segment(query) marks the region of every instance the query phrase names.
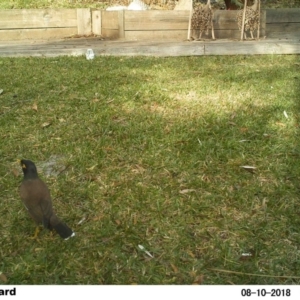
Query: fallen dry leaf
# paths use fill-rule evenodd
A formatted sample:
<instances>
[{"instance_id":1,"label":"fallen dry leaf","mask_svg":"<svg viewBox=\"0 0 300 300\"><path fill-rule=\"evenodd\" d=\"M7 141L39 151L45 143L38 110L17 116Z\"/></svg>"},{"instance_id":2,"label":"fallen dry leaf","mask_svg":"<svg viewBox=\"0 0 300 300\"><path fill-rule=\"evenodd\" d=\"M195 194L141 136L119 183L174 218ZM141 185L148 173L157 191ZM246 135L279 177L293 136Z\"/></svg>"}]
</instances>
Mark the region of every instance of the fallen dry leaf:
<instances>
[{"instance_id":1,"label":"fallen dry leaf","mask_svg":"<svg viewBox=\"0 0 300 300\"><path fill-rule=\"evenodd\" d=\"M145 172L147 170L141 166L137 164L135 164L132 168L132 172L138 174L140 173L141 174Z\"/></svg>"},{"instance_id":2,"label":"fallen dry leaf","mask_svg":"<svg viewBox=\"0 0 300 300\"><path fill-rule=\"evenodd\" d=\"M92 167L88 168L85 169L89 171L90 171L94 170L97 165L98 167L98 164L93 165Z\"/></svg>"},{"instance_id":3,"label":"fallen dry leaf","mask_svg":"<svg viewBox=\"0 0 300 300\"><path fill-rule=\"evenodd\" d=\"M247 127L243 127L239 129L241 133L242 132L243 133L244 132L248 132L249 129Z\"/></svg>"},{"instance_id":4,"label":"fallen dry leaf","mask_svg":"<svg viewBox=\"0 0 300 300\"><path fill-rule=\"evenodd\" d=\"M32 111L33 110L37 112L38 110L37 103L34 103L32 107Z\"/></svg>"},{"instance_id":5,"label":"fallen dry leaf","mask_svg":"<svg viewBox=\"0 0 300 300\"><path fill-rule=\"evenodd\" d=\"M178 273L178 269L175 265L171 263L171 266L174 272L174 273Z\"/></svg>"},{"instance_id":6,"label":"fallen dry leaf","mask_svg":"<svg viewBox=\"0 0 300 300\"><path fill-rule=\"evenodd\" d=\"M195 255L189 250L188 249L187 254L188 254L193 258L195 258Z\"/></svg>"},{"instance_id":7,"label":"fallen dry leaf","mask_svg":"<svg viewBox=\"0 0 300 300\"><path fill-rule=\"evenodd\" d=\"M19 173L18 169L14 168L13 167L12 172L15 177L18 177L19 175Z\"/></svg>"},{"instance_id":8,"label":"fallen dry leaf","mask_svg":"<svg viewBox=\"0 0 300 300\"><path fill-rule=\"evenodd\" d=\"M0 273L0 281L4 282L5 284L7 281L7 277L2 273Z\"/></svg>"},{"instance_id":9,"label":"fallen dry leaf","mask_svg":"<svg viewBox=\"0 0 300 300\"><path fill-rule=\"evenodd\" d=\"M183 189L185 190L180 190L179 193L182 194L186 194L191 192L195 192L197 190L193 189Z\"/></svg>"},{"instance_id":10,"label":"fallen dry leaf","mask_svg":"<svg viewBox=\"0 0 300 300\"><path fill-rule=\"evenodd\" d=\"M239 140L239 142L243 143L244 142L250 142L250 140L244 139L243 140Z\"/></svg>"},{"instance_id":11,"label":"fallen dry leaf","mask_svg":"<svg viewBox=\"0 0 300 300\"><path fill-rule=\"evenodd\" d=\"M86 219L86 217L84 217L76 224L81 225Z\"/></svg>"},{"instance_id":12,"label":"fallen dry leaf","mask_svg":"<svg viewBox=\"0 0 300 300\"><path fill-rule=\"evenodd\" d=\"M255 171L256 167L252 166L244 165L246 166L241 166L242 169L243 167L243 169L248 171L252 173Z\"/></svg>"},{"instance_id":13,"label":"fallen dry leaf","mask_svg":"<svg viewBox=\"0 0 300 300\"><path fill-rule=\"evenodd\" d=\"M52 124L49 122L44 122L41 127L44 128L48 127Z\"/></svg>"},{"instance_id":14,"label":"fallen dry leaf","mask_svg":"<svg viewBox=\"0 0 300 300\"><path fill-rule=\"evenodd\" d=\"M194 280L193 284L197 284L201 285L203 283L204 279L204 275L202 274L200 275L198 275Z\"/></svg>"}]
</instances>

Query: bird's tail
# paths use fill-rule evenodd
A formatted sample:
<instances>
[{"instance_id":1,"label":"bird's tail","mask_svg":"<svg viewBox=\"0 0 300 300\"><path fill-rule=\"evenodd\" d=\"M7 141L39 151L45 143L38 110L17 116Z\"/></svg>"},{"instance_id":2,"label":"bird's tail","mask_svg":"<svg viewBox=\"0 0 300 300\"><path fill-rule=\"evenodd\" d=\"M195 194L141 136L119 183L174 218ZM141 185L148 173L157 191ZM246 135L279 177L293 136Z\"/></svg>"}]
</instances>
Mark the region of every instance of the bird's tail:
<instances>
[{"instance_id":1,"label":"bird's tail","mask_svg":"<svg viewBox=\"0 0 300 300\"><path fill-rule=\"evenodd\" d=\"M68 239L71 237L75 236L75 232L73 232L71 228L68 227L65 223L61 222L54 226L53 227L56 231L62 238L67 240Z\"/></svg>"}]
</instances>

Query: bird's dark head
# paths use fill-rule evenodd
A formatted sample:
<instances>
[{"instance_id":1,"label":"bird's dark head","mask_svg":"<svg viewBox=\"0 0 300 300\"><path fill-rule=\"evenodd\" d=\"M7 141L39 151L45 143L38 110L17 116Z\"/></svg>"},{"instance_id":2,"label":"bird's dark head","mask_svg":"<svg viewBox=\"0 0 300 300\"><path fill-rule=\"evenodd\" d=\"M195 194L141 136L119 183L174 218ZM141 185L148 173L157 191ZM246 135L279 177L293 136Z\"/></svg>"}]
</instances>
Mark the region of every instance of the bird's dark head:
<instances>
[{"instance_id":1,"label":"bird's dark head","mask_svg":"<svg viewBox=\"0 0 300 300\"><path fill-rule=\"evenodd\" d=\"M22 168L22 170L24 174L24 178L37 178L38 176L37 169L35 165L32 161L28 160L26 160L22 159L21 161L20 159L20 164Z\"/></svg>"}]
</instances>

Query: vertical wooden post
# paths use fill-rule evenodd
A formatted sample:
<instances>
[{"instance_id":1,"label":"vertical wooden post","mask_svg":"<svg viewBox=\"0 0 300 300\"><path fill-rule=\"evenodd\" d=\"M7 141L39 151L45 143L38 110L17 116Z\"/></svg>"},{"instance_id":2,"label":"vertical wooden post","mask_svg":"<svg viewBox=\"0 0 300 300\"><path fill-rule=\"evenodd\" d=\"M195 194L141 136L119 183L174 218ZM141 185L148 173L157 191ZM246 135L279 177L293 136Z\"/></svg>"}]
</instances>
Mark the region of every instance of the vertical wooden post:
<instances>
[{"instance_id":1,"label":"vertical wooden post","mask_svg":"<svg viewBox=\"0 0 300 300\"><path fill-rule=\"evenodd\" d=\"M91 11L88 7L88 9L84 8L78 8L77 11L77 23L78 35L90 35L92 31L91 24Z\"/></svg>"},{"instance_id":2,"label":"vertical wooden post","mask_svg":"<svg viewBox=\"0 0 300 300\"><path fill-rule=\"evenodd\" d=\"M92 10L92 34L99 35L103 34L102 33L102 29L101 14L101 10Z\"/></svg>"},{"instance_id":3,"label":"vertical wooden post","mask_svg":"<svg viewBox=\"0 0 300 300\"><path fill-rule=\"evenodd\" d=\"M193 0L190 0L191 4L190 5L190 9L189 20L188 29L187 40L190 40L191 34L191 24L193 12Z\"/></svg>"},{"instance_id":4,"label":"vertical wooden post","mask_svg":"<svg viewBox=\"0 0 300 300\"><path fill-rule=\"evenodd\" d=\"M266 31L266 12L265 10L261 10L260 13L260 36L261 36L265 37Z\"/></svg>"},{"instance_id":5,"label":"vertical wooden post","mask_svg":"<svg viewBox=\"0 0 300 300\"><path fill-rule=\"evenodd\" d=\"M260 25L261 21L260 23L261 19L260 21L261 17L261 9L260 0L258 0L258 24L257 35L257 39L259 39L260 35Z\"/></svg>"},{"instance_id":6,"label":"vertical wooden post","mask_svg":"<svg viewBox=\"0 0 300 300\"><path fill-rule=\"evenodd\" d=\"M118 24L119 34L119 38L125 38L125 30L124 25L125 21L124 20L125 16L125 12L124 10L120 10L119 12L118 10Z\"/></svg>"},{"instance_id":7,"label":"vertical wooden post","mask_svg":"<svg viewBox=\"0 0 300 300\"><path fill-rule=\"evenodd\" d=\"M247 0L245 0L244 8L243 13L242 21L241 36L241 40L245 39L244 38L244 32L245 24L245 20L247 5Z\"/></svg>"}]
</instances>

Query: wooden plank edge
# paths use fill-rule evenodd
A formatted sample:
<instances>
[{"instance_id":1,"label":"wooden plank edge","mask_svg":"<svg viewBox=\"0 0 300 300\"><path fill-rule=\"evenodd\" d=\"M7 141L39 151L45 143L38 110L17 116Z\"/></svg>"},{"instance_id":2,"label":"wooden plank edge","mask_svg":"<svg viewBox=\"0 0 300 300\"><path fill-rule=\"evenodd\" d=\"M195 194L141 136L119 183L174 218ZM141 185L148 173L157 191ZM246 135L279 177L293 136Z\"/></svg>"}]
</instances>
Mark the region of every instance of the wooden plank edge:
<instances>
[{"instance_id":1,"label":"wooden plank edge","mask_svg":"<svg viewBox=\"0 0 300 300\"><path fill-rule=\"evenodd\" d=\"M242 41L244 42L235 43L234 46L230 43L222 45L222 50L220 54L220 49L215 47L211 44L205 44L205 55L238 55L266 55L271 54L275 55L290 54L300 54L300 43L294 43L278 42L276 43L272 42Z\"/></svg>"}]
</instances>

